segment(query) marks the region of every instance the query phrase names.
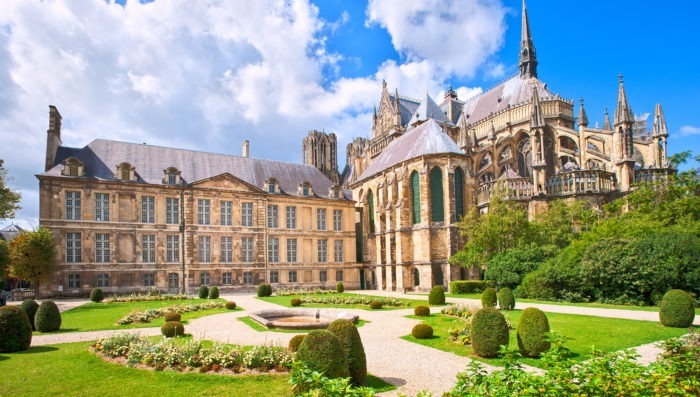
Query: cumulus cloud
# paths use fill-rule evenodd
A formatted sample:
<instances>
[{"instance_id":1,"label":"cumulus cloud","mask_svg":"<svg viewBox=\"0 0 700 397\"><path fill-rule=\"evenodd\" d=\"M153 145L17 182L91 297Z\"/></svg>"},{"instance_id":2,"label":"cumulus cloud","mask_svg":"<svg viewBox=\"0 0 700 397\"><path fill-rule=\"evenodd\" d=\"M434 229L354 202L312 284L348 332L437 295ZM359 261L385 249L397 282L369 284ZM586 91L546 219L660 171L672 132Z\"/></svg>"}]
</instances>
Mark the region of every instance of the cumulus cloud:
<instances>
[{"instance_id":1,"label":"cumulus cloud","mask_svg":"<svg viewBox=\"0 0 700 397\"><path fill-rule=\"evenodd\" d=\"M700 127L697 127L689 125L685 125L680 127L680 136L700 135Z\"/></svg>"}]
</instances>

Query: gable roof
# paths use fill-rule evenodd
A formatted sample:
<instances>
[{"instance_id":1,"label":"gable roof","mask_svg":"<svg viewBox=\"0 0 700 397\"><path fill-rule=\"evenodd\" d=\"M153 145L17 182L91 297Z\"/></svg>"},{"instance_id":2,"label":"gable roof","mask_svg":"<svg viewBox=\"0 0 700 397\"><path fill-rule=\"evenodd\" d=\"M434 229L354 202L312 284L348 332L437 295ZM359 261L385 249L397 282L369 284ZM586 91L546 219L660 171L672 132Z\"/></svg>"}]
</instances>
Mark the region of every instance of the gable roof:
<instances>
[{"instance_id":1,"label":"gable roof","mask_svg":"<svg viewBox=\"0 0 700 397\"><path fill-rule=\"evenodd\" d=\"M275 177L283 194L296 196L299 184L309 181L315 194L320 197L327 197L329 188L333 185L332 181L314 166L260 159L148 145L98 139L81 149L62 148L63 152L82 161L84 165L85 177L100 180L114 180L117 164L127 162L134 166L138 182L161 185L166 167L176 167L181 173L181 179L187 183L200 181L223 174L228 173L251 185L262 189L266 180ZM57 155L57 162L51 169L40 175L61 177L62 166Z\"/></svg>"},{"instance_id":2,"label":"gable roof","mask_svg":"<svg viewBox=\"0 0 700 397\"><path fill-rule=\"evenodd\" d=\"M413 115L415 111L419 106L421 102L405 97L399 96L399 109L401 117L401 125L406 126ZM395 95L389 95L390 100L393 102L397 99Z\"/></svg>"},{"instance_id":3,"label":"gable roof","mask_svg":"<svg viewBox=\"0 0 700 397\"><path fill-rule=\"evenodd\" d=\"M435 120L430 119L389 143L384 149L371 163L360 176L356 181L361 181L370 177L390 167L405 161L428 154L451 153L463 154L455 142L446 134L442 130Z\"/></svg>"},{"instance_id":4,"label":"gable roof","mask_svg":"<svg viewBox=\"0 0 700 397\"><path fill-rule=\"evenodd\" d=\"M425 98L415 110L408 124L411 125L422 120L434 119L440 122L445 121L445 115L432 98L427 94L426 94Z\"/></svg>"},{"instance_id":5,"label":"gable roof","mask_svg":"<svg viewBox=\"0 0 700 397\"><path fill-rule=\"evenodd\" d=\"M8 242L15 238L16 236L25 232L25 230L17 225L12 224L2 229L0 229L0 240L3 240Z\"/></svg>"}]
</instances>

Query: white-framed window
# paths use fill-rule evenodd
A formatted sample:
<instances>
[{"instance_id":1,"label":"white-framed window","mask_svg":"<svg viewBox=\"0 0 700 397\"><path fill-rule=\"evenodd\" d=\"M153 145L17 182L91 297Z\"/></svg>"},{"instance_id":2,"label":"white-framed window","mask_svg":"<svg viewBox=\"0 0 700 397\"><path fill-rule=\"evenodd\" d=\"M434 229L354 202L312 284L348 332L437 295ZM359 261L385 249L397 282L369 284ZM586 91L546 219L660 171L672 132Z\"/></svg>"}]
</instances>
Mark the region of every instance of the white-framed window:
<instances>
[{"instance_id":1,"label":"white-framed window","mask_svg":"<svg viewBox=\"0 0 700 397\"><path fill-rule=\"evenodd\" d=\"M167 235L166 238L166 262L179 262L180 253L179 240L179 235Z\"/></svg>"},{"instance_id":2,"label":"white-framed window","mask_svg":"<svg viewBox=\"0 0 700 397\"><path fill-rule=\"evenodd\" d=\"M342 210L334 210L333 213L334 230L337 231L341 231L343 230L342 221Z\"/></svg>"},{"instance_id":3,"label":"white-framed window","mask_svg":"<svg viewBox=\"0 0 700 397\"><path fill-rule=\"evenodd\" d=\"M66 263L81 263L81 233L77 232L75 233L66 233Z\"/></svg>"},{"instance_id":4,"label":"white-framed window","mask_svg":"<svg viewBox=\"0 0 700 397\"><path fill-rule=\"evenodd\" d=\"M166 224L180 224L179 207L179 198L166 197Z\"/></svg>"},{"instance_id":5,"label":"white-framed window","mask_svg":"<svg viewBox=\"0 0 700 397\"><path fill-rule=\"evenodd\" d=\"M103 273L99 273L101 274L97 274L97 287L108 287L109 285L109 274Z\"/></svg>"},{"instance_id":6,"label":"white-framed window","mask_svg":"<svg viewBox=\"0 0 700 397\"><path fill-rule=\"evenodd\" d=\"M292 263L298 262L297 261L297 240L298 239L295 238L291 239L287 239L287 262Z\"/></svg>"},{"instance_id":7,"label":"white-framed window","mask_svg":"<svg viewBox=\"0 0 700 397\"><path fill-rule=\"evenodd\" d=\"M198 256L199 262L207 263L211 261L211 236L199 236L198 252Z\"/></svg>"},{"instance_id":8,"label":"white-framed window","mask_svg":"<svg viewBox=\"0 0 700 397\"><path fill-rule=\"evenodd\" d=\"M268 228L278 228L278 206L276 205L268 205L267 208L267 218Z\"/></svg>"},{"instance_id":9,"label":"white-framed window","mask_svg":"<svg viewBox=\"0 0 700 397\"><path fill-rule=\"evenodd\" d=\"M211 280L210 273L208 272L203 272L201 273L200 274L200 284L203 285L207 285L211 284Z\"/></svg>"},{"instance_id":10,"label":"white-framed window","mask_svg":"<svg viewBox=\"0 0 700 397\"><path fill-rule=\"evenodd\" d=\"M80 282L80 274L69 274L68 277L68 288L79 288L81 287Z\"/></svg>"},{"instance_id":11,"label":"white-framed window","mask_svg":"<svg viewBox=\"0 0 700 397\"><path fill-rule=\"evenodd\" d=\"M109 194L105 193L95 193L95 221L104 222L109 222Z\"/></svg>"},{"instance_id":12,"label":"white-framed window","mask_svg":"<svg viewBox=\"0 0 700 397\"><path fill-rule=\"evenodd\" d=\"M232 283L232 272L223 272L222 275L222 284L225 285L231 285Z\"/></svg>"},{"instance_id":13,"label":"white-framed window","mask_svg":"<svg viewBox=\"0 0 700 397\"><path fill-rule=\"evenodd\" d=\"M296 229L296 207L294 206L289 206L287 207L286 208L286 228L289 229Z\"/></svg>"},{"instance_id":14,"label":"white-framed window","mask_svg":"<svg viewBox=\"0 0 700 397\"><path fill-rule=\"evenodd\" d=\"M152 235L142 235L142 263L155 263L155 235Z\"/></svg>"},{"instance_id":15,"label":"white-framed window","mask_svg":"<svg viewBox=\"0 0 700 397\"><path fill-rule=\"evenodd\" d=\"M270 283L279 283L279 272L277 271L270 271Z\"/></svg>"},{"instance_id":16,"label":"white-framed window","mask_svg":"<svg viewBox=\"0 0 700 397\"><path fill-rule=\"evenodd\" d=\"M296 283L297 281L297 271L295 270L290 270L288 274L289 278L289 282L292 283Z\"/></svg>"},{"instance_id":17,"label":"white-framed window","mask_svg":"<svg viewBox=\"0 0 700 397\"><path fill-rule=\"evenodd\" d=\"M251 202L246 202L242 203L242 210L241 215L242 217L241 222L242 226L247 227L252 227L253 225L253 203Z\"/></svg>"},{"instance_id":18,"label":"white-framed window","mask_svg":"<svg viewBox=\"0 0 700 397\"><path fill-rule=\"evenodd\" d=\"M155 197L151 196L142 196L142 201L141 205L142 209L141 220L142 223L155 223Z\"/></svg>"},{"instance_id":19,"label":"white-framed window","mask_svg":"<svg viewBox=\"0 0 700 397\"><path fill-rule=\"evenodd\" d=\"M209 225L211 220L211 216L210 199L198 199L198 225Z\"/></svg>"},{"instance_id":20,"label":"white-framed window","mask_svg":"<svg viewBox=\"0 0 700 397\"><path fill-rule=\"evenodd\" d=\"M110 262L110 238L109 234L101 233L95 233L95 263L106 263Z\"/></svg>"},{"instance_id":21,"label":"white-framed window","mask_svg":"<svg viewBox=\"0 0 700 397\"><path fill-rule=\"evenodd\" d=\"M334 261L337 262L343 262L343 258L344 242L343 240L335 240L334 243Z\"/></svg>"},{"instance_id":22,"label":"white-framed window","mask_svg":"<svg viewBox=\"0 0 700 397\"><path fill-rule=\"evenodd\" d=\"M241 241L241 262L253 262L253 237L243 237Z\"/></svg>"},{"instance_id":23,"label":"white-framed window","mask_svg":"<svg viewBox=\"0 0 700 397\"><path fill-rule=\"evenodd\" d=\"M326 230L326 209L317 209L317 229L320 230Z\"/></svg>"},{"instance_id":24,"label":"white-framed window","mask_svg":"<svg viewBox=\"0 0 700 397\"><path fill-rule=\"evenodd\" d=\"M319 239L321 240L318 240L318 253L317 258L318 256L318 262L327 262L327 240L323 239Z\"/></svg>"},{"instance_id":25,"label":"white-framed window","mask_svg":"<svg viewBox=\"0 0 700 397\"><path fill-rule=\"evenodd\" d=\"M232 226L232 201L221 201L220 205L221 206L220 221L221 226Z\"/></svg>"},{"instance_id":26,"label":"white-framed window","mask_svg":"<svg viewBox=\"0 0 700 397\"><path fill-rule=\"evenodd\" d=\"M319 273L319 281L322 282L327 282L327 271L325 270L321 270Z\"/></svg>"},{"instance_id":27,"label":"white-framed window","mask_svg":"<svg viewBox=\"0 0 700 397\"><path fill-rule=\"evenodd\" d=\"M340 282L343 281L343 270L336 270L336 281Z\"/></svg>"},{"instance_id":28,"label":"white-framed window","mask_svg":"<svg viewBox=\"0 0 700 397\"><path fill-rule=\"evenodd\" d=\"M155 275L152 273L145 273L144 276L144 286L148 287L149 286L155 286Z\"/></svg>"},{"instance_id":29,"label":"white-framed window","mask_svg":"<svg viewBox=\"0 0 700 397\"><path fill-rule=\"evenodd\" d=\"M279 262L279 238L275 237L272 237L268 239L268 261L274 263Z\"/></svg>"},{"instance_id":30,"label":"white-framed window","mask_svg":"<svg viewBox=\"0 0 700 397\"><path fill-rule=\"evenodd\" d=\"M66 220L81 220L81 192L77 191L65 191L65 200Z\"/></svg>"},{"instance_id":31,"label":"white-framed window","mask_svg":"<svg viewBox=\"0 0 700 397\"><path fill-rule=\"evenodd\" d=\"M253 282L253 274L251 271L247 271L243 273L244 284L252 284Z\"/></svg>"},{"instance_id":32,"label":"white-framed window","mask_svg":"<svg viewBox=\"0 0 700 397\"><path fill-rule=\"evenodd\" d=\"M231 236L221 236L220 257L220 261L223 262L229 263L233 261L233 244Z\"/></svg>"}]
</instances>

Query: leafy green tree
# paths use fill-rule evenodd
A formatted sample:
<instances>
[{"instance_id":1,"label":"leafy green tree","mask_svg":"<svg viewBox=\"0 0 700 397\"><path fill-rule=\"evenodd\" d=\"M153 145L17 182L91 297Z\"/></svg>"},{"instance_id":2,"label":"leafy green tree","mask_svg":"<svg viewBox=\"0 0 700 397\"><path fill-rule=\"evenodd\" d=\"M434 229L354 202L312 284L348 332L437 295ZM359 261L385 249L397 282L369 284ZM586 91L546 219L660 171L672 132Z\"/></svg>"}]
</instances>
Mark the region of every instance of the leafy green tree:
<instances>
[{"instance_id":1,"label":"leafy green tree","mask_svg":"<svg viewBox=\"0 0 700 397\"><path fill-rule=\"evenodd\" d=\"M15 211L21 208L18 204L21 199L20 193L14 191L7 186L6 183L7 172L3 166L3 161L0 159L0 220L14 218Z\"/></svg>"},{"instance_id":2,"label":"leafy green tree","mask_svg":"<svg viewBox=\"0 0 700 397\"><path fill-rule=\"evenodd\" d=\"M45 228L41 227L35 231L24 233L19 235L11 241L9 246L10 268L10 274L15 277L26 280L30 280L38 293L41 282L48 280L52 273L54 268L56 254L55 243L51 231Z\"/></svg>"},{"instance_id":3,"label":"leafy green tree","mask_svg":"<svg viewBox=\"0 0 700 397\"><path fill-rule=\"evenodd\" d=\"M557 247L553 246L545 246L531 245L527 246L517 247L495 255L488 261L485 276L485 280L491 280L496 288L499 289L506 287L513 289L520 285L524 276L538 268L543 263L557 253Z\"/></svg>"},{"instance_id":4,"label":"leafy green tree","mask_svg":"<svg viewBox=\"0 0 700 397\"><path fill-rule=\"evenodd\" d=\"M588 230L593 226L598 217L598 213L592 209L588 202L581 200L568 201L560 200L555 200L550 203L548 210L541 213L536 216L533 222L540 234L540 241L545 244L551 244L561 248L568 246L572 240L578 238L579 234Z\"/></svg>"},{"instance_id":5,"label":"leafy green tree","mask_svg":"<svg viewBox=\"0 0 700 397\"><path fill-rule=\"evenodd\" d=\"M7 276L9 263L9 249L8 245L4 240L0 240L0 280L3 280Z\"/></svg>"}]
</instances>

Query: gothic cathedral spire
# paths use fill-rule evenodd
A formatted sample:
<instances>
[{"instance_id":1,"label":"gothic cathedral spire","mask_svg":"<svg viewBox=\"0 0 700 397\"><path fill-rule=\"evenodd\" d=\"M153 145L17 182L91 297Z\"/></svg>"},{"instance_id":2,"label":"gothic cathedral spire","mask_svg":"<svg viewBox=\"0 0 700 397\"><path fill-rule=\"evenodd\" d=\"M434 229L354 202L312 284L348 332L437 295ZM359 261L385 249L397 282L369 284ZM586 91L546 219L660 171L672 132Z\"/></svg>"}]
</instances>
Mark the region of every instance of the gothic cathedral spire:
<instances>
[{"instance_id":1,"label":"gothic cathedral spire","mask_svg":"<svg viewBox=\"0 0 700 397\"><path fill-rule=\"evenodd\" d=\"M525 79L537 77L537 62L535 49L530 32L529 24L525 0L523 0L522 7L522 14L521 41L519 59L520 78Z\"/></svg>"}]
</instances>

